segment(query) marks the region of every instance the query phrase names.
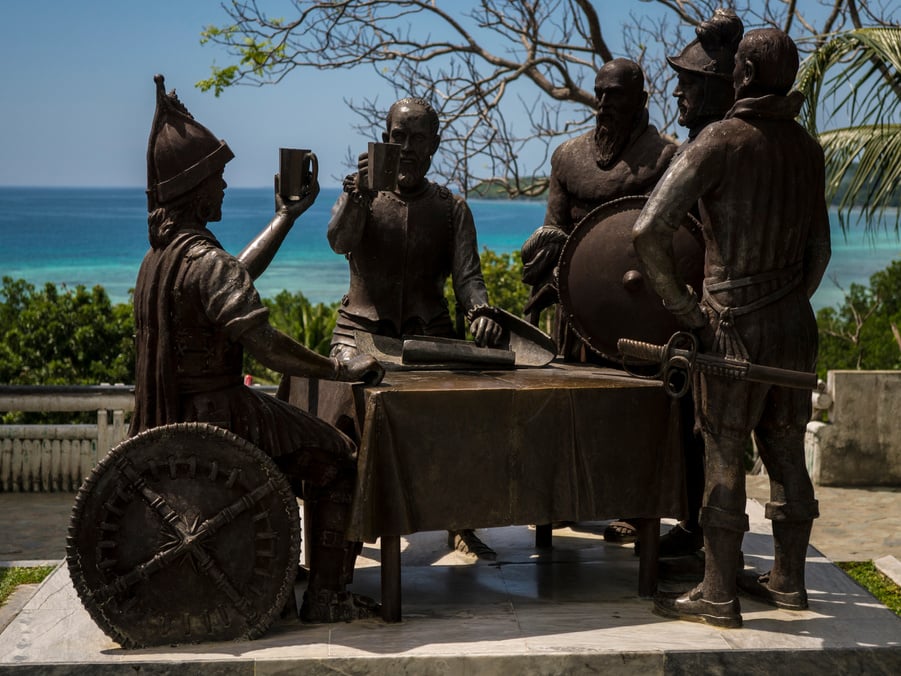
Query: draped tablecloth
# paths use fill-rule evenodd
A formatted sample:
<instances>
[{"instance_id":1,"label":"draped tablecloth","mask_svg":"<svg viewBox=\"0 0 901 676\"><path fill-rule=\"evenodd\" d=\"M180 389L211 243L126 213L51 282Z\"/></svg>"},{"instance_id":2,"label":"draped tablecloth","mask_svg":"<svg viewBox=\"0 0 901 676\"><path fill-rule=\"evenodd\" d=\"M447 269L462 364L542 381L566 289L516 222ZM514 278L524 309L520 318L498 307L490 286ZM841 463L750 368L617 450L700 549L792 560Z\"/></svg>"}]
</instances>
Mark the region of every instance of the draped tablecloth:
<instances>
[{"instance_id":1,"label":"draped tablecloth","mask_svg":"<svg viewBox=\"0 0 901 676\"><path fill-rule=\"evenodd\" d=\"M291 378L288 401L316 414L354 438L359 444L358 475L347 537L364 541L422 531L633 517L637 518L684 517L686 507L682 448L679 439L677 407L657 382L635 378L611 368L556 363L542 368L489 371L389 371L380 386Z\"/></svg>"}]
</instances>

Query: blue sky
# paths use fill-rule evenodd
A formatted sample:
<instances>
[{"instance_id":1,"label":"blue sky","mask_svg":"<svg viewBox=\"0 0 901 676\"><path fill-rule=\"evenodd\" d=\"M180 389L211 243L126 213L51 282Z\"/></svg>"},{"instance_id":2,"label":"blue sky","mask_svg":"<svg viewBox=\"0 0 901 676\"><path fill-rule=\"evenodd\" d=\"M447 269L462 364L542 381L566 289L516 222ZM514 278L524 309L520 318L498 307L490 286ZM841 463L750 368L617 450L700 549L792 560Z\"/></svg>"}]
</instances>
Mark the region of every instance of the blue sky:
<instances>
[{"instance_id":1,"label":"blue sky","mask_svg":"<svg viewBox=\"0 0 901 676\"><path fill-rule=\"evenodd\" d=\"M336 75L316 72L297 73L279 87L234 87L217 98L194 88L194 83L208 75L211 63L228 64L227 55L215 46L200 46L199 33L205 25L225 21L218 0L1 0L0 5L0 59L4 63L3 102L0 106L0 185L75 186L138 186L146 184L146 145L155 104L154 73L164 73L168 90L174 87L192 114L231 146L237 157L228 166L226 180L233 186L267 186L277 168L278 146L313 147L321 158L323 179L344 172L342 165L348 144L364 145L350 126L354 118L341 99L349 92L375 90L376 80L362 68ZM317 103L303 91L317 91Z\"/></svg>"},{"instance_id":2,"label":"blue sky","mask_svg":"<svg viewBox=\"0 0 901 676\"><path fill-rule=\"evenodd\" d=\"M146 184L146 144L155 103L152 75L163 72L168 88L174 88L195 117L230 144L236 155L226 171L226 179L231 186L266 186L277 169L277 150L279 146L312 147L320 158L320 177L323 185L336 185L335 178L346 173L345 157L365 149L366 140L351 128L357 118L344 104L344 98L375 98L387 105L393 95L367 67L338 72L295 71L277 86L233 87L217 98L194 88L194 83L208 76L211 64L226 65L232 60L216 45L200 46L199 34L206 24L221 24L227 19L219 0L0 0L0 59L4 65L0 111L0 185L37 186L138 186ZM605 36L616 51L617 27L630 11L647 11L655 6L636 1L605 2L599 4L605 20ZM461 9L473 0L453 0L452 5ZM287 4L276 0L260 0L263 6Z\"/></svg>"},{"instance_id":3,"label":"blue sky","mask_svg":"<svg viewBox=\"0 0 901 676\"><path fill-rule=\"evenodd\" d=\"M138 186L146 184L146 144L155 103L152 76L158 72L166 76L167 89L175 88L193 116L227 141L237 156L229 165L225 177L231 186L266 186L277 169L277 150L279 146L312 147L320 158L320 177L323 185L336 184L334 178L346 173L345 159L350 148L355 157L368 141L351 128L357 118L345 107L344 98L378 98L387 105L392 95L367 67L336 72L296 71L277 86L233 87L217 98L194 88L194 83L208 76L211 64L226 65L232 61L217 45L200 46L199 34L206 24L221 24L227 19L219 0L0 0L0 60L4 63L3 102L0 106L0 185L37 186ZM625 6L646 7L643 3L631 2L603 10L625 16ZM461 9L470 0L453 0Z\"/></svg>"}]
</instances>

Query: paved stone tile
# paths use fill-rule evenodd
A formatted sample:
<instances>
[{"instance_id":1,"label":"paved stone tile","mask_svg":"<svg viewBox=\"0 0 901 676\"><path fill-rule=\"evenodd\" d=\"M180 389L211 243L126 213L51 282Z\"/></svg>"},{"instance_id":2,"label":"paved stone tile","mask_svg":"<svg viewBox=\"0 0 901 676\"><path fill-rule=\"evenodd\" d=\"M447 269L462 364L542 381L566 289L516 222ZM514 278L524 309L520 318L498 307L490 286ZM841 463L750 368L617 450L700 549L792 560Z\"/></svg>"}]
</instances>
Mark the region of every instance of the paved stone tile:
<instances>
[{"instance_id":1,"label":"paved stone tile","mask_svg":"<svg viewBox=\"0 0 901 676\"><path fill-rule=\"evenodd\" d=\"M65 546L69 517L74 501L74 493L0 493L0 561L37 560L61 560L65 555Z\"/></svg>"},{"instance_id":2,"label":"paved stone tile","mask_svg":"<svg viewBox=\"0 0 901 676\"><path fill-rule=\"evenodd\" d=\"M895 557L890 555L874 560L874 563L877 569L892 580L898 585L901 585L901 562Z\"/></svg>"},{"instance_id":3,"label":"paved stone tile","mask_svg":"<svg viewBox=\"0 0 901 676\"><path fill-rule=\"evenodd\" d=\"M851 673L862 665L883 673L896 673L901 665L901 619L889 612L812 547L807 568L811 607L805 612L781 611L742 597L745 629L727 630L661 618L653 614L651 602L636 596L638 562L630 546L607 545L592 527L555 531L555 548L549 553L533 549L533 531L523 527L488 531L502 563L486 564L445 550L442 532L412 535L405 544L403 576L404 622L390 625L375 619L349 624L306 626L292 619L279 622L260 640L126 651L119 648L96 627L79 604L63 565L48 579L0 637L0 666L45 667L43 673L54 674L53 663L83 667L94 676L125 666L162 674L179 664L193 673L286 674L303 670L350 674L576 673L598 669L611 674L659 674L700 673L718 669L726 673L798 672ZM764 568L772 556L772 541L759 504L748 502L753 527L743 543L747 563ZM354 590L379 595L378 549L367 548L367 562L356 572Z\"/></svg>"},{"instance_id":4,"label":"paved stone tile","mask_svg":"<svg viewBox=\"0 0 901 676\"><path fill-rule=\"evenodd\" d=\"M821 517L814 521L810 542L832 561L857 561L874 560L890 554L901 560L901 487L858 487L848 488L819 486L816 491ZM746 483L749 498L753 498L762 504L769 498L769 481L767 476L749 476Z\"/></svg>"},{"instance_id":5,"label":"paved stone tile","mask_svg":"<svg viewBox=\"0 0 901 676\"><path fill-rule=\"evenodd\" d=\"M901 621L834 566L831 561L901 557L901 489L846 489L818 488L822 518L815 523L807 564L810 610L802 612L781 611L742 597L745 626L742 630L721 630L698 624L666 620L653 614L650 602L635 595L638 561L631 546L606 545L601 538L602 524L581 524L555 532L552 552L534 549L534 530L524 526L480 531L483 540L498 552L498 563L479 561L447 549L445 532L419 533L404 541L403 570L404 622L392 625L376 620L329 626L306 626L292 620L279 622L259 641L123 651L99 630L80 605L63 566L48 578L0 636L0 671L15 664L21 674L117 673L124 665L152 674L176 673L189 667L192 673L227 674L287 674L305 670L351 674L577 673L594 670L612 674L745 673L901 673ZM0 494L0 560L62 560L73 494ZM773 560L770 530L760 503L767 500L767 477L748 477L748 511L752 526L744 541L745 562L765 571ZM355 576L354 590L377 597L380 593L378 547L366 545ZM687 588L691 583L669 583L669 589Z\"/></svg>"}]
</instances>

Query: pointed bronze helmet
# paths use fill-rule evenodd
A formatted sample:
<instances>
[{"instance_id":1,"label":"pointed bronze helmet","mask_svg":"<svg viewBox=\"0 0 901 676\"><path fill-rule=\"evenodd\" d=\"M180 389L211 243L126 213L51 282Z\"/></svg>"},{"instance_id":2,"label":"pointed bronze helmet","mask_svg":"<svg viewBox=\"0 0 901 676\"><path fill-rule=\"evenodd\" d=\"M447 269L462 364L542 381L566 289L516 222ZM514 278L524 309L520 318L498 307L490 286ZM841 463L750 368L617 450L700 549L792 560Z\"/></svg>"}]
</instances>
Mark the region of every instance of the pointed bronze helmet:
<instances>
[{"instance_id":1,"label":"pointed bronze helmet","mask_svg":"<svg viewBox=\"0 0 901 676\"><path fill-rule=\"evenodd\" d=\"M185 195L207 178L222 170L234 156L227 144L195 120L178 98L174 90L167 94L164 85L164 77L158 74L154 76L157 97L156 106L147 151L148 177L148 210L152 211L158 207L164 206Z\"/></svg>"},{"instance_id":2,"label":"pointed bronze helmet","mask_svg":"<svg viewBox=\"0 0 901 676\"><path fill-rule=\"evenodd\" d=\"M696 28L697 39L689 43L678 56L667 57L668 63L677 71L685 71L713 77L731 82L733 74L735 53L743 34L743 23L731 9L717 9L711 18L700 23Z\"/></svg>"}]
</instances>

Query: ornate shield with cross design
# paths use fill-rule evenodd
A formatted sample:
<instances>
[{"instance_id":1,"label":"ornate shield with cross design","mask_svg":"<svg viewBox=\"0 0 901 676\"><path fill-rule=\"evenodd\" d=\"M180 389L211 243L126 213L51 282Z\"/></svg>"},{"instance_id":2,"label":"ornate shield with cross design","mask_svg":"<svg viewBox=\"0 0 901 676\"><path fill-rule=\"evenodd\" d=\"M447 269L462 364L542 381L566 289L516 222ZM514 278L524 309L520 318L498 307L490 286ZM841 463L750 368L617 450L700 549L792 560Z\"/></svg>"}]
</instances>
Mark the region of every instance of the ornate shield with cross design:
<instances>
[{"instance_id":1,"label":"ornate shield with cross design","mask_svg":"<svg viewBox=\"0 0 901 676\"><path fill-rule=\"evenodd\" d=\"M632 242L632 228L647 201L646 196L628 196L602 204L587 214L578 224L563 247L556 272L559 297L565 319L583 342L599 355L614 362L633 362L619 354L617 342L621 337L662 345L680 327L675 317L664 307L660 298L650 286L645 268L639 259ZM687 213L683 222L673 235L673 252L676 270L683 281L700 291L703 279L704 249L700 223Z\"/></svg>"},{"instance_id":2,"label":"ornate shield with cross design","mask_svg":"<svg viewBox=\"0 0 901 676\"><path fill-rule=\"evenodd\" d=\"M121 443L101 460L79 490L69 527L67 561L73 584L85 608L100 627L124 648L260 637L279 614L293 590L300 547L300 525L297 501L280 469L262 451L229 431L202 423L180 423L151 429Z\"/></svg>"}]
</instances>

